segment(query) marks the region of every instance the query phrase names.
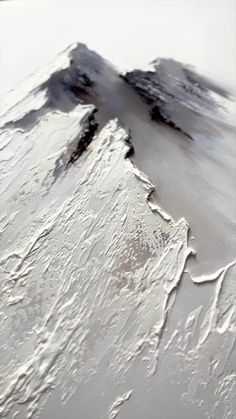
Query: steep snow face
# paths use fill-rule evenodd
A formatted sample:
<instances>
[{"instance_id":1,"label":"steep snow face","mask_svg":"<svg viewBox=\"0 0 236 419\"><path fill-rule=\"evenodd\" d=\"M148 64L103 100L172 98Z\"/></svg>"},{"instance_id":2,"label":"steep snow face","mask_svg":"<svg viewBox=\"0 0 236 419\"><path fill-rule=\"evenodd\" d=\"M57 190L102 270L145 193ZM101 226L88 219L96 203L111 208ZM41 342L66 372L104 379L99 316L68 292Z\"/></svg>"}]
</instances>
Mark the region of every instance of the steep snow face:
<instances>
[{"instance_id":1,"label":"steep snow face","mask_svg":"<svg viewBox=\"0 0 236 419\"><path fill-rule=\"evenodd\" d=\"M145 110L132 91L99 56L80 45L69 49L57 62L40 74L32 76L27 85L12 93L1 117L0 148L0 210L0 313L0 416L9 418L72 419L76 417L101 419L163 417L234 419L235 413L235 339L236 317L235 262L233 258L212 273L201 267L199 275L193 275L188 256L194 252L190 246L188 222L182 217L176 220L158 205L154 184L129 160L134 150L131 141L146 130L153 132L153 123L141 115ZM116 119L108 120L117 112L124 123L131 123L131 133ZM134 104L137 114L132 116L127 110ZM81 103L86 100L101 106L97 111L93 105ZM178 200L186 199L186 193L178 194ZM156 165L161 164L160 157L155 153ZM160 137L161 130L153 140L160 141ZM165 179L160 176L160 186ZM199 232L204 235L204 225Z\"/></svg>"}]
</instances>

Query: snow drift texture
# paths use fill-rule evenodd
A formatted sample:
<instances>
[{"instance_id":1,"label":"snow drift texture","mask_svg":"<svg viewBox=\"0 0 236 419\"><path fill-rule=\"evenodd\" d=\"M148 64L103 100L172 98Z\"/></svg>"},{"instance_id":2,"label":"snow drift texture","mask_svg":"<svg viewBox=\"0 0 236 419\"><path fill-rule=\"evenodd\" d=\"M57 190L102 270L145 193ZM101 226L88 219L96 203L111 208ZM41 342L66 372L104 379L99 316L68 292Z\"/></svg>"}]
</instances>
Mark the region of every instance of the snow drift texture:
<instances>
[{"instance_id":1,"label":"snow drift texture","mask_svg":"<svg viewBox=\"0 0 236 419\"><path fill-rule=\"evenodd\" d=\"M177 314L181 309L181 283L189 255L194 253L189 241L189 227L184 217L175 221L158 203L154 185L129 158L133 153L132 133L116 119L108 120L104 92L112 88L111 81L124 84L114 70L100 57L81 44L68 49L51 67L32 77L9 96L1 117L1 151L0 188L1 192L0 241L1 308L0 327L0 413L1 417L34 418L124 418L235 418L235 357L235 283L232 274L235 269L233 260L208 275L188 276L196 293L210 282L212 287L209 300L199 304L197 299L189 305L188 313ZM162 86L149 93L152 103L165 102L160 113L178 106L182 90L171 89L177 82L173 75L163 72L161 80ZM194 92L188 90L182 102L193 109L209 106L210 117L219 110L200 78L197 84L193 81ZM143 72L124 77L139 90L141 82L147 99L147 85L153 84L152 75L146 86ZM171 116L174 125L190 135L188 129ZM101 111L85 101L100 104Z\"/></svg>"}]
</instances>

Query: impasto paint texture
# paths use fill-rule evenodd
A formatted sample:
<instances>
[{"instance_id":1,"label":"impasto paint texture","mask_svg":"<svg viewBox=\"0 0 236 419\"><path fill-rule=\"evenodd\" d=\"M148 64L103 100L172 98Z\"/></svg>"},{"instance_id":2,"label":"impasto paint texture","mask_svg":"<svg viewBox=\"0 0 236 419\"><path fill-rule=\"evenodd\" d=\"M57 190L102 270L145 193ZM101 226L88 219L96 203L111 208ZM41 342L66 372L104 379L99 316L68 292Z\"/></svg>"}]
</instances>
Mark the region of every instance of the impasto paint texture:
<instances>
[{"instance_id":1,"label":"impasto paint texture","mask_svg":"<svg viewBox=\"0 0 236 419\"><path fill-rule=\"evenodd\" d=\"M120 71L103 57L84 44L76 42L65 49L48 65L27 77L1 100L0 132L0 418L33 419L234 419L236 415L236 345L236 222L235 169L236 165L235 126L232 92L203 74L194 66L173 58L153 58L152 65L147 68L137 66L126 71Z\"/></svg>"}]
</instances>

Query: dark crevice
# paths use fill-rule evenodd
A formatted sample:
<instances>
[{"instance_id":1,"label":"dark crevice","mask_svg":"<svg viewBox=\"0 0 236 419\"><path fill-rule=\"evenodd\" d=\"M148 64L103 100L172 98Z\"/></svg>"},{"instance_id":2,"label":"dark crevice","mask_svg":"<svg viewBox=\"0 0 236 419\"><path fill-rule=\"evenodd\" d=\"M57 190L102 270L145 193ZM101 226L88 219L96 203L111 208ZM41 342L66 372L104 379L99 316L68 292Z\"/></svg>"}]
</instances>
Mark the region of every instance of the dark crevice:
<instances>
[{"instance_id":1,"label":"dark crevice","mask_svg":"<svg viewBox=\"0 0 236 419\"><path fill-rule=\"evenodd\" d=\"M94 136L98 127L98 123L95 118L95 113L98 111L95 109L90 113L85 115L85 116L81 121L81 133L68 144L65 151L56 159L53 171L52 172L52 176L53 180L49 183L51 187L61 175L65 174L68 169L73 165L85 151L94 138Z\"/></svg>"},{"instance_id":2,"label":"dark crevice","mask_svg":"<svg viewBox=\"0 0 236 419\"><path fill-rule=\"evenodd\" d=\"M96 110L91 114L89 116L87 122L87 126L83 132L78 140L76 149L72 152L68 162L68 165L73 164L82 154L87 148L88 146L92 141L99 124L97 122L94 116L94 113L98 110Z\"/></svg>"},{"instance_id":3,"label":"dark crevice","mask_svg":"<svg viewBox=\"0 0 236 419\"><path fill-rule=\"evenodd\" d=\"M161 108L157 106L153 106L151 109L150 114L151 119L158 122L159 121L160 121L166 124L170 127L180 132L192 140L193 140L193 137L191 135L181 128L175 123L166 115L162 112Z\"/></svg>"},{"instance_id":4,"label":"dark crevice","mask_svg":"<svg viewBox=\"0 0 236 419\"><path fill-rule=\"evenodd\" d=\"M128 135L125 141L128 147L128 149L125 155L125 158L130 158L134 155L135 151L134 147L131 140L131 132L132 131L128 130Z\"/></svg>"}]
</instances>

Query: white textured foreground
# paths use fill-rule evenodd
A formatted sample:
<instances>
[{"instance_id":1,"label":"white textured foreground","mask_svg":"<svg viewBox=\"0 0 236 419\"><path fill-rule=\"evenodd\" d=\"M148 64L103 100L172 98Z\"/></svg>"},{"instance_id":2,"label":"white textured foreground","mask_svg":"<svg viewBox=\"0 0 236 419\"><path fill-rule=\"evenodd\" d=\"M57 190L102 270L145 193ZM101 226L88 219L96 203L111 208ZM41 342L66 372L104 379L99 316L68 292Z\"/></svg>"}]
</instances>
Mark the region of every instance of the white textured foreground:
<instances>
[{"instance_id":1,"label":"white textured foreground","mask_svg":"<svg viewBox=\"0 0 236 419\"><path fill-rule=\"evenodd\" d=\"M165 323L167 312L174 301L173 291L178 284L189 252L187 241L188 226L184 220L167 222L153 205L149 206L147 195L153 188L149 181L135 169L129 159L124 158L128 148L125 142L128 134L112 120L102 131L86 154L54 183L53 175L55 163L65 148L65 131L68 138L74 138L83 127L77 123L83 113L92 111L86 107L78 107L70 115L56 113L44 118L28 137L16 132L5 151L7 178L2 184L3 203L1 222L1 307L3 315L1 321L1 354L4 364L1 374L1 414L6 415L16 404L27 403L28 414L34 412L44 392L53 385L63 384L66 392L67 380L74 374L75 384L95 374L102 359L107 358L107 374L125 373L142 346L148 344L148 369L152 372L156 365L158 350L159 336ZM17 176L9 177L14 169ZM20 141L23 146L17 153Z\"/></svg>"},{"instance_id":2,"label":"white textured foreground","mask_svg":"<svg viewBox=\"0 0 236 419\"><path fill-rule=\"evenodd\" d=\"M234 262L213 273L193 278L182 273L187 272L186 261L192 251L188 243L188 223L183 219L175 221L155 204L152 184L125 156L129 149L127 133L116 120L110 121L73 164L69 163L78 140L88 128L88 122L94 111L92 106L78 105L65 112L45 107L44 96L29 95L22 104L7 113L4 123L21 118L31 110L42 108L44 114L26 131L7 125L2 128L0 140L0 278L0 416L9 418L72 419L113 419L117 417L125 419L234 419L236 410L235 402L236 384L235 352L236 326ZM189 300L187 292L180 287L188 281L194 289L195 300ZM211 297L202 306L202 295L207 286L212 287Z\"/></svg>"}]
</instances>

